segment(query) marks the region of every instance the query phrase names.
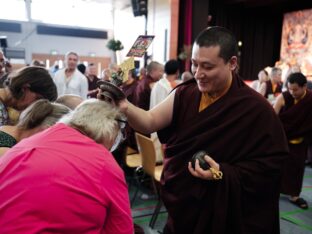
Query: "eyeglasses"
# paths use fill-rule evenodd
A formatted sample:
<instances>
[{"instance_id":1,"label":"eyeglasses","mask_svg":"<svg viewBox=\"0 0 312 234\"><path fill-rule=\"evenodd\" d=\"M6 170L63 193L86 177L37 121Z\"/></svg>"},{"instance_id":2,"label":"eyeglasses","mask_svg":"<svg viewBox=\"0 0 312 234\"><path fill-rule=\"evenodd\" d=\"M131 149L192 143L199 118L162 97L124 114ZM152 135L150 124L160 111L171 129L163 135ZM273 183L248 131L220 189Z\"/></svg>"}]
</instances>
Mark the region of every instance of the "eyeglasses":
<instances>
[{"instance_id":1,"label":"eyeglasses","mask_svg":"<svg viewBox=\"0 0 312 234\"><path fill-rule=\"evenodd\" d=\"M124 129L126 127L127 121L126 120L118 119L114 119L118 122L120 129Z\"/></svg>"}]
</instances>

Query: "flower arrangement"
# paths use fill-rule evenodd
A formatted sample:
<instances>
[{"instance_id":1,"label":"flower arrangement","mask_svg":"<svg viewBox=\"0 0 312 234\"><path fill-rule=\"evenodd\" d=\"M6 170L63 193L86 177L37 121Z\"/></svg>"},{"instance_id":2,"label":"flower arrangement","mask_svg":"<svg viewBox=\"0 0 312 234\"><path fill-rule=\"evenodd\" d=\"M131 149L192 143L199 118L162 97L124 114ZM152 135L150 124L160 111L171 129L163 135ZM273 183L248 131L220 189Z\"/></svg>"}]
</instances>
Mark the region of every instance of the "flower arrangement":
<instances>
[{"instance_id":1,"label":"flower arrangement","mask_svg":"<svg viewBox=\"0 0 312 234\"><path fill-rule=\"evenodd\" d=\"M121 41L113 39L109 40L107 44L107 48L111 50L116 52L117 51L122 50L124 47L121 42Z\"/></svg>"}]
</instances>

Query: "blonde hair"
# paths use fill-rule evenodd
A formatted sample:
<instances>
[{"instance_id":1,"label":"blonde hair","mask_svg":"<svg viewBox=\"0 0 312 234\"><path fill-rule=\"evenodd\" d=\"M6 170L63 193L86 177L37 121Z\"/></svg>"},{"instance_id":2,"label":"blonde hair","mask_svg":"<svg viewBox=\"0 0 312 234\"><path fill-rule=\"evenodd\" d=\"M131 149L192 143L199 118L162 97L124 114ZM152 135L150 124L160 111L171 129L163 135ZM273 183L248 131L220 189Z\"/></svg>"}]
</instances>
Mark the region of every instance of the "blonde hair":
<instances>
[{"instance_id":1,"label":"blonde hair","mask_svg":"<svg viewBox=\"0 0 312 234\"><path fill-rule=\"evenodd\" d=\"M69 115L65 116L59 121L67 125L76 129L92 139L98 143L100 143L105 139L110 140L114 140L119 129L119 127L117 119L122 119L124 118L121 112L116 108L106 102L95 99L90 99L83 102L79 105Z\"/></svg>"},{"instance_id":2,"label":"blonde hair","mask_svg":"<svg viewBox=\"0 0 312 234\"><path fill-rule=\"evenodd\" d=\"M69 108L61 104L54 103L50 103L48 100L42 99L35 102L34 102L23 111L20 116L17 124L17 128L23 130L28 130L33 129L40 126L41 127L45 128L49 127L53 125L64 115L70 112Z\"/></svg>"}]
</instances>

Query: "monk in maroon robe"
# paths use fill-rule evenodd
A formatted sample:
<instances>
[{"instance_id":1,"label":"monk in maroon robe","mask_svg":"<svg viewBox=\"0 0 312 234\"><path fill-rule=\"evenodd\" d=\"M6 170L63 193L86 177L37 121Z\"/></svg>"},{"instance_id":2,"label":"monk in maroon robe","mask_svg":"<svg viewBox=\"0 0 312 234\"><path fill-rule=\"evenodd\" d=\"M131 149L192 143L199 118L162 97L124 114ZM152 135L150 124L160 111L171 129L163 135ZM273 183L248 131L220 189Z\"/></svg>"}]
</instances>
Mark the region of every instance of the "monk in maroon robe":
<instances>
[{"instance_id":1,"label":"monk in maroon robe","mask_svg":"<svg viewBox=\"0 0 312 234\"><path fill-rule=\"evenodd\" d=\"M284 92L278 97L274 107L275 111L278 113L283 124L288 141L290 152L290 157L284 164L281 188L281 193L283 193L291 196L290 201L295 204L304 209L308 209L308 204L304 199L299 197L301 192L304 174L305 162L307 155L308 146L311 141L312 137L312 93L307 90L307 78L301 73L293 73L288 78L288 91Z\"/></svg>"},{"instance_id":2,"label":"monk in maroon robe","mask_svg":"<svg viewBox=\"0 0 312 234\"><path fill-rule=\"evenodd\" d=\"M141 108L145 110L149 110L150 104L150 98L151 90L155 82L156 82L163 76L164 70L163 65L157 62L153 61L147 67L147 75L144 79L140 80L136 88L133 98L133 104L136 106Z\"/></svg>"},{"instance_id":3,"label":"monk in maroon robe","mask_svg":"<svg viewBox=\"0 0 312 234\"><path fill-rule=\"evenodd\" d=\"M127 99L130 103L134 104L134 100L133 99L138 82L136 79L136 76L134 68L133 70L129 71L128 76L128 80L124 83L122 84L121 88L125 95ZM131 147L132 149L137 150L137 146L135 138L134 130L128 125L127 124L126 131L126 137L125 146Z\"/></svg>"},{"instance_id":4,"label":"monk in maroon robe","mask_svg":"<svg viewBox=\"0 0 312 234\"><path fill-rule=\"evenodd\" d=\"M235 73L237 66L237 42L231 32L221 27L210 27L201 32L195 41L192 54L192 71L195 78L178 86L164 101L149 111L145 111L132 105L124 100L118 104L122 111L127 115L130 125L138 131L145 133L158 131L161 142L166 144L163 174L161 180L161 195L168 212L168 220L163 233L222 234L272 234L279 233L279 189L281 172L281 166L288 155L287 141L281 124L269 103L261 96L247 86ZM204 160L211 168L204 171L196 160L195 170L190 162L193 154L200 150L205 150L207 154Z\"/></svg>"}]
</instances>

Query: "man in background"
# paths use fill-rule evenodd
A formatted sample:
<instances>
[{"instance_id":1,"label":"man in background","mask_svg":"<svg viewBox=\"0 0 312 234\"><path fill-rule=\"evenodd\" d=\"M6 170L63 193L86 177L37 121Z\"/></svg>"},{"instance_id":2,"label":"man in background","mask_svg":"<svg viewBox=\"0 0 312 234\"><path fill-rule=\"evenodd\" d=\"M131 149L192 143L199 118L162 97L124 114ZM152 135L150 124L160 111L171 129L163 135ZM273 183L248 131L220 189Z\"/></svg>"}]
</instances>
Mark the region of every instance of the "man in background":
<instances>
[{"instance_id":1,"label":"man in background","mask_svg":"<svg viewBox=\"0 0 312 234\"><path fill-rule=\"evenodd\" d=\"M7 77L7 74L5 70L6 59L2 50L0 48L0 87L3 87L3 84Z\"/></svg>"},{"instance_id":2,"label":"man in background","mask_svg":"<svg viewBox=\"0 0 312 234\"><path fill-rule=\"evenodd\" d=\"M163 65L155 61L152 61L147 67L147 74L145 78L141 80L136 88L133 99L133 103L137 106L145 110L149 110L150 105L150 101L151 89L152 89L154 84L162 77L164 73L164 69Z\"/></svg>"},{"instance_id":3,"label":"man in background","mask_svg":"<svg viewBox=\"0 0 312 234\"><path fill-rule=\"evenodd\" d=\"M150 109L151 109L166 98L173 88L175 88L180 81L178 80L179 72L179 64L177 60L170 60L165 64L164 68L165 76L158 81L157 81L153 87L151 92L150 103Z\"/></svg>"},{"instance_id":4,"label":"man in background","mask_svg":"<svg viewBox=\"0 0 312 234\"><path fill-rule=\"evenodd\" d=\"M164 67L165 76L158 81L157 81L153 87L151 92L150 103L150 109L151 109L161 102L168 96L172 89L174 89L180 81L178 81L179 71L179 64L177 60L171 60L167 61ZM152 133L154 134L151 134L151 139L153 140L156 152L156 160L160 163L163 159L163 150L156 133Z\"/></svg>"},{"instance_id":5,"label":"man in background","mask_svg":"<svg viewBox=\"0 0 312 234\"><path fill-rule=\"evenodd\" d=\"M90 63L88 66L87 72L88 86L88 98L96 98L97 92L97 82L100 80L97 76L97 68L95 64L94 63Z\"/></svg>"},{"instance_id":6,"label":"man in background","mask_svg":"<svg viewBox=\"0 0 312 234\"><path fill-rule=\"evenodd\" d=\"M74 94L79 96L84 99L87 99L88 89L88 82L86 77L78 71L77 66L78 60L79 58L77 53L73 52L68 52L65 56L65 68L56 72L54 77L54 81L57 87L58 95L59 96L66 94Z\"/></svg>"}]
</instances>

